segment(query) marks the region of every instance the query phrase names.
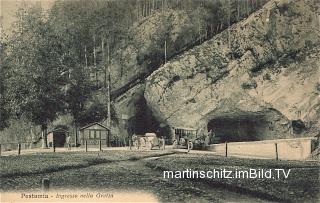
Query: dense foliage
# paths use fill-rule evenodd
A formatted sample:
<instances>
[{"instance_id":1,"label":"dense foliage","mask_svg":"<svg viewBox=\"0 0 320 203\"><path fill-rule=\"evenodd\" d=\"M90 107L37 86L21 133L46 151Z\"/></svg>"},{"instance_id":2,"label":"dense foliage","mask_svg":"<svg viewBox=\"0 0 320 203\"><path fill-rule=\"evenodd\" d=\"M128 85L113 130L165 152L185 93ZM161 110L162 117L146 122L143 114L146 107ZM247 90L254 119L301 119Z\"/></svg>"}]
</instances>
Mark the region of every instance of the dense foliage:
<instances>
[{"instance_id":1,"label":"dense foliage","mask_svg":"<svg viewBox=\"0 0 320 203\"><path fill-rule=\"evenodd\" d=\"M5 57L4 47L3 43L0 42L0 130L4 128L8 125L8 119L9 115L8 111L5 107L7 102L6 103L5 86L5 82L4 80L6 76L5 73L4 61Z\"/></svg>"}]
</instances>

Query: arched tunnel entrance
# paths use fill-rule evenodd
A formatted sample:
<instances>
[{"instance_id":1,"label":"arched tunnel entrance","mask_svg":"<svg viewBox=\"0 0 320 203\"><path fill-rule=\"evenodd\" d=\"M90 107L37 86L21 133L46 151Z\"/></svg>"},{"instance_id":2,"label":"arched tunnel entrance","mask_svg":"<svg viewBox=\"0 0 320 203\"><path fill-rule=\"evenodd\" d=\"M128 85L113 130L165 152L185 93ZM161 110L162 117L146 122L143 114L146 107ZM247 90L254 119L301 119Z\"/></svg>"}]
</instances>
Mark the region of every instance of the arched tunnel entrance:
<instances>
[{"instance_id":1,"label":"arched tunnel entrance","mask_svg":"<svg viewBox=\"0 0 320 203\"><path fill-rule=\"evenodd\" d=\"M158 137L162 137L162 136L167 139L171 138L170 137L170 130L169 126L157 120L150 108L148 106L146 101L144 97L140 97L134 104L135 112L136 112L134 116L129 120L128 130L130 135L135 134L142 135L149 132L156 133Z\"/></svg>"},{"instance_id":2,"label":"arched tunnel entrance","mask_svg":"<svg viewBox=\"0 0 320 203\"><path fill-rule=\"evenodd\" d=\"M272 110L268 111L256 113L250 112L239 112L227 113L221 114L209 120L207 126L208 130L212 130L215 134L215 138L213 138L212 143L230 142L249 141L254 141L279 138L288 132L288 128L287 125L281 125L287 123L287 119L277 112Z\"/></svg>"}]
</instances>

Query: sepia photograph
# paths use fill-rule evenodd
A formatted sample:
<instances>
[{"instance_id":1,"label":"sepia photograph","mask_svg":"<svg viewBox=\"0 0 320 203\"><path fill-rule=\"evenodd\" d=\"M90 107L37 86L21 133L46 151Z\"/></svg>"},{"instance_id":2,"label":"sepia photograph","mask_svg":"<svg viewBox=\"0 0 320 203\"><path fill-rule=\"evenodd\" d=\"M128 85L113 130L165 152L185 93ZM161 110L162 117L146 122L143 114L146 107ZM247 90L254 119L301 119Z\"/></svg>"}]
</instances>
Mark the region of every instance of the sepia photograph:
<instances>
[{"instance_id":1,"label":"sepia photograph","mask_svg":"<svg viewBox=\"0 0 320 203\"><path fill-rule=\"evenodd\" d=\"M132 202L155 203L272 203L278 202L299 203L320 203L320 0L0 0L0 203L61 203Z\"/></svg>"}]
</instances>

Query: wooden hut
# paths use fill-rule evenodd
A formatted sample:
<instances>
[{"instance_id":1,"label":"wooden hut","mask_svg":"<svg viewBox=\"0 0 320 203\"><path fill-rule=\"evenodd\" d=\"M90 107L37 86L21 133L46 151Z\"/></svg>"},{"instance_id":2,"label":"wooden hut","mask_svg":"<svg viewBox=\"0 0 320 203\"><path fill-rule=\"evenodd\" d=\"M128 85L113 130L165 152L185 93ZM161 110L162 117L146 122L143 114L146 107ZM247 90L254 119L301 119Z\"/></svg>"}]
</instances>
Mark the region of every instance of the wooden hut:
<instances>
[{"instance_id":1,"label":"wooden hut","mask_svg":"<svg viewBox=\"0 0 320 203\"><path fill-rule=\"evenodd\" d=\"M53 130L48 132L47 137L47 144L49 147L53 147L53 144L56 147L63 147L65 146L66 138L69 133L68 131L62 128L56 128L58 129L53 129Z\"/></svg>"},{"instance_id":2,"label":"wooden hut","mask_svg":"<svg viewBox=\"0 0 320 203\"><path fill-rule=\"evenodd\" d=\"M99 145L100 140L101 142L101 144L105 146L110 146L110 129L103 125L99 123L95 122L95 123L90 124L81 128L80 129L80 136L79 138L82 145L84 145L86 140L88 145Z\"/></svg>"}]
</instances>

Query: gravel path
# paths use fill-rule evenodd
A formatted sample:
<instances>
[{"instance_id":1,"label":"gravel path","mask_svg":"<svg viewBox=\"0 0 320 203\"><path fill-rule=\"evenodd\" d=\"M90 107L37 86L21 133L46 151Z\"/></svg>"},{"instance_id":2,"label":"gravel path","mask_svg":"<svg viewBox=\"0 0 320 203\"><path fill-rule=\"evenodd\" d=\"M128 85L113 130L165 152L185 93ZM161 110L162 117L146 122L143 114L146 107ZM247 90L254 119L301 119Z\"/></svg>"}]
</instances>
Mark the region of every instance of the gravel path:
<instances>
[{"instance_id":1,"label":"gravel path","mask_svg":"<svg viewBox=\"0 0 320 203\"><path fill-rule=\"evenodd\" d=\"M218 189L201 182L186 180L170 180L162 178L162 172L145 166L142 160L132 160L130 161L120 161L96 165L79 169L73 169L57 172L27 176L21 176L10 178L0 178L0 190L5 191L41 191L41 180L44 178L49 178L51 182L51 186L52 190L63 190L74 189L86 191L106 192L110 193L120 191L142 191L153 194L159 201L164 202L269 202L254 197L233 192L222 189Z\"/></svg>"}]
</instances>

